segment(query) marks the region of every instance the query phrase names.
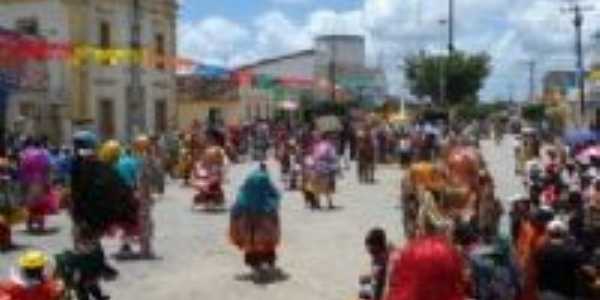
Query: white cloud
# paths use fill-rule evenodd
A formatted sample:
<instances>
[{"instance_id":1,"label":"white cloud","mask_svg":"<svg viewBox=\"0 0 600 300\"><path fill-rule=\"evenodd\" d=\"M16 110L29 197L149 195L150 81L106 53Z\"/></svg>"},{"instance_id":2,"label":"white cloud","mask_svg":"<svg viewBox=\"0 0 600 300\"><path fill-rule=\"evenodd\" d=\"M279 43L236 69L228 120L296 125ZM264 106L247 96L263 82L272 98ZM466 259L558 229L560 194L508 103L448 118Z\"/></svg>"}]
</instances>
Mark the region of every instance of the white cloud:
<instances>
[{"instance_id":1,"label":"white cloud","mask_svg":"<svg viewBox=\"0 0 600 300\"><path fill-rule=\"evenodd\" d=\"M240 47L243 47L250 38L250 32L238 24L220 17L213 17L194 23L181 23L178 29L179 51L179 55L206 63L213 64L221 64L225 61L232 59L238 54Z\"/></svg>"},{"instance_id":2,"label":"white cloud","mask_svg":"<svg viewBox=\"0 0 600 300\"><path fill-rule=\"evenodd\" d=\"M447 7L445 0L432 1L408 0L366 0L362 9L340 12L329 10L318 10L311 13L302 20L295 21L280 11L270 11L256 17L253 23L246 26L216 16L196 23L182 23L179 32L180 54L205 62L225 64L230 66L311 47L315 35L333 33L366 34L368 60L372 63L382 56L390 77L394 92L402 89L401 77L393 73L404 55L422 48L431 50L445 48L447 43L447 29L439 24L438 20L447 18ZM524 60L533 58L538 61L538 78L545 71L555 68L567 68L573 65L573 34L572 16L560 12L562 2L545 0L462 0L456 2L456 47L471 52L488 51L493 59L494 70L483 93L484 97L506 96L510 85L521 91L520 96L527 95L527 68L523 65ZM586 44L591 42L590 37L598 20L597 16L588 18L584 32ZM271 0L281 2L302 2L302 0Z\"/></svg>"}]
</instances>

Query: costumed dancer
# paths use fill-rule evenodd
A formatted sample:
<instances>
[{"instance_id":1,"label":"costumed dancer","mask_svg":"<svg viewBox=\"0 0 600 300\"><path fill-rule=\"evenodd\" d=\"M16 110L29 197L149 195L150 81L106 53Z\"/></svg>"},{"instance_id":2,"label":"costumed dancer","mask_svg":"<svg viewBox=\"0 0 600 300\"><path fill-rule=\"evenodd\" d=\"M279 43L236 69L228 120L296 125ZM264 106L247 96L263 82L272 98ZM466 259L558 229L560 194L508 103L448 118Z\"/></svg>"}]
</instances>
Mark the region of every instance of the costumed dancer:
<instances>
[{"instance_id":1,"label":"costumed dancer","mask_svg":"<svg viewBox=\"0 0 600 300\"><path fill-rule=\"evenodd\" d=\"M298 151L296 141L293 139L287 139L284 141L282 141L278 148L277 157L280 163L281 177L284 184L286 184L287 188L291 190L296 189L297 184L298 170L299 172L298 163Z\"/></svg>"},{"instance_id":2,"label":"costumed dancer","mask_svg":"<svg viewBox=\"0 0 600 300\"><path fill-rule=\"evenodd\" d=\"M45 226L46 216L57 212L59 205L59 199L57 195L51 188L50 176L51 170L50 160L48 152L38 145L33 145L28 147L21 153L20 176L24 198L28 213L27 224L27 229L31 232L36 231L40 232L45 230Z\"/></svg>"},{"instance_id":3,"label":"costumed dancer","mask_svg":"<svg viewBox=\"0 0 600 300\"><path fill-rule=\"evenodd\" d=\"M0 300L58 300L63 299L64 287L61 281L48 276L46 268L48 263L48 257L43 253L39 251L30 250L20 257L18 261L19 266L19 270L13 274L8 280L0 281Z\"/></svg>"},{"instance_id":4,"label":"costumed dancer","mask_svg":"<svg viewBox=\"0 0 600 300\"><path fill-rule=\"evenodd\" d=\"M301 175L302 167L302 156L299 147L297 143L293 138L288 142L290 149L290 171L288 179L288 188L291 190L296 190L298 186L298 179Z\"/></svg>"},{"instance_id":5,"label":"costumed dancer","mask_svg":"<svg viewBox=\"0 0 600 300\"><path fill-rule=\"evenodd\" d=\"M357 134L358 166L358 178L360 183L375 183L375 170L377 149L375 139L370 129L368 128L364 130L359 130Z\"/></svg>"},{"instance_id":6,"label":"costumed dancer","mask_svg":"<svg viewBox=\"0 0 600 300\"><path fill-rule=\"evenodd\" d=\"M418 161L410 165L407 173L402 182L402 193L401 202L404 218L404 228L405 232L409 238L414 238L418 232L423 232L424 229L420 227L423 223L421 217L433 215L431 209L437 209L437 204L435 200L435 195L440 193L445 183L445 179L440 169L428 160L428 155L421 151L417 157ZM434 215L439 215L435 212ZM423 206L426 206L424 210Z\"/></svg>"},{"instance_id":7,"label":"costumed dancer","mask_svg":"<svg viewBox=\"0 0 600 300\"><path fill-rule=\"evenodd\" d=\"M18 201L18 189L14 184L15 172L12 172L10 162L6 159L2 158L0 161L0 251L7 250L13 246L11 227L26 220L26 211Z\"/></svg>"},{"instance_id":8,"label":"costumed dancer","mask_svg":"<svg viewBox=\"0 0 600 300\"><path fill-rule=\"evenodd\" d=\"M56 165L56 179L55 177L56 188L60 197L61 208L64 208L70 196L70 176L72 160L72 154L68 148L62 148L59 154Z\"/></svg>"},{"instance_id":9,"label":"costumed dancer","mask_svg":"<svg viewBox=\"0 0 600 300\"><path fill-rule=\"evenodd\" d=\"M138 216L140 253L139 254L140 258L150 259L155 258L152 242L154 235L154 223L152 215L152 211L154 204L153 192L158 189L154 185L155 181L152 179L158 176L162 176L158 162L153 158L152 151L152 144L149 138L145 135L141 135L136 138L133 145L133 148L139 160L139 174L137 186L137 196L139 203Z\"/></svg>"},{"instance_id":10,"label":"costumed dancer","mask_svg":"<svg viewBox=\"0 0 600 300\"><path fill-rule=\"evenodd\" d=\"M397 250L392 255L387 291L383 299L389 300L467 300L467 283L463 259L457 249L444 237L428 237L410 242L405 248Z\"/></svg>"},{"instance_id":11,"label":"costumed dancer","mask_svg":"<svg viewBox=\"0 0 600 300\"><path fill-rule=\"evenodd\" d=\"M235 203L232 209L231 216L229 233L232 243L244 252L246 264L259 274L267 267L273 269L276 261L276 249L279 244L281 235L279 214L280 194L272 182L265 165L261 164L260 169L254 172L246 179L239 192Z\"/></svg>"},{"instance_id":12,"label":"costumed dancer","mask_svg":"<svg viewBox=\"0 0 600 300\"><path fill-rule=\"evenodd\" d=\"M139 200L136 196L137 185L139 173L139 161L132 155L130 151L126 151L122 154L122 148L119 142L115 140L108 140L100 148L98 152L98 157L100 161L109 166L115 171L125 188L129 189L129 193L134 196L133 200L136 205L136 209L131 212L134 215L130 218L133 220L137 219L137 211L139 208ZM117 256L121 259L130 258L134 256L131 250L131 245L139 235L139 224L136 222L131 222L127 224L121 224L123 231L121 238L122 242L121 248Z\"/></svg>"},{"instance_id":13,"label":"costumed dancer","mask_svg":"<svg viewBox=\"0 0 600 300\"><path fill-rule=\"evenodd\" d=\"M201 159L196 162L192 174L192 178L191 185L197 190L197 194L194 197L193 206L199 205L203 205L207 208L214 207L219 207L223 206L225 201L224 196L224 192L222 187L222 183L225 175L226 154L224 149L218 146L211 146L206 149Z\"/></svg>"},{"instance_id":14,"label":"costumed dancer","mask_svg":"<svg viewBox=\"0 0 600 300\"><path fill-rule=\"evenodd\" d=\"M181 138L182 147L180 147L178 161L177 171L179 177L183 179L183 183L186 187L189 183L194 163L194 151L193 134L184 134Z\"/></svg>"},{"instance_id":15,"label":"costumed dancer","mask_svg":"<svg viewBox=\"0 0 600 300\"><path fill-rule=\"evenodd\" d=\"M194 197L193 205L203 205L206 207L222 207L225 203L225 194L223 191L222 184L225 177L225 167L228 161L226 151L220 146L215 144L205 149L201 156L194 165L194 168L192 172L192 186L197 189L197 193Z\"/></svg>"},{"instance_id":16,"label":"costumed dancer","mask_svg":"<svg viewBox=\"0 0 600 300\"><path fill-rule=\"evenodd\" d=\"M316 144L313 152L314 166L310 173L311 177L309 186L311 190L317 198L317 202L320 202L319 195L323 194L327 200L329 209L334 209L332 194L335 192L335 187L336 175L338 167L338 160L336 150L332 142L326 138Z\"/></svg>"},{"instance_id":17,"label":"costumed dancer","mask_svg":"<svg viewBox=\"0 0 600 300\"><path fill-rule=\"evenodd\" d=\"M101 278L110 279L116 277L118 272L107 263L101 243L101 238L106 235L110 235L121 228L131 226L136 223L135 217L136 205L131 191L120 178L114 168L98 159L96 153L97 137L92 133L84 131L74 134L74 143L75 157L73 161L71 179L72 200L70 204L70 211L73 222L72 233L74 244L74 250L64 252L63 269L71 270L73 280L72 284L79 300L96 299L110 299L104 295L99 284Z\"/></svg>"},{"instance_id":18,"label":"costumed dancer","mask_svg":"<svg viewBox=\"0 0 600 300\"><path fill-rule=\"evenodd\" d=\"M524 281L523 292L518 299L521 300L535 300L539 299L537 294L538 278L536 259L539 251L547 240L546 229L547 224L555 217L551 209L545 208L541 208L536 211L527 219L522 222L518 235L516 249L519 266L524 274Z\"/></svg>"},{"instance_id":19,"label":"costumed dancer","mask_svg":"<svg viewBox=\"0 0 600 300\"><path fill-rule=\"evenodd\" d=\"M156 172L156 176L152 178L152 192L157 195L162 197L164 195L166 186L166 170L165 165L167 156L166 152L166 148L162 145L158 136L153 136L151 139L150 155L154 163L153 166Z\"/></svg>"}]
</instances>

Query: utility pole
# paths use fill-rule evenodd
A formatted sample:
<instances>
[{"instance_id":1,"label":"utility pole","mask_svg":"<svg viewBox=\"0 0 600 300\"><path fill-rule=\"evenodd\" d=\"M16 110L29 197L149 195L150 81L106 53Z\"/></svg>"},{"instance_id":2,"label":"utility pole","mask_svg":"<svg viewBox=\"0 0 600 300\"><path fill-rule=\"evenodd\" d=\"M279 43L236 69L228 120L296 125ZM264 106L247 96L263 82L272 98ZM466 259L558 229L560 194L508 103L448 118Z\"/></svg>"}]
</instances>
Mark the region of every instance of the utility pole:
<instances>
[{"instance_id":1,"label":"utility pole","mask_svg":"<svg viewBox=\"0 0 600 300\"><path fill-rule=\"evenodd\" d=\"M448 49L450 57L453 54L454 50L454 0L449 0L448 24L448 33L449 31L448 37L449 41L448 42Z\"/></svg>"},{"instance_id":2,"label":"utility pole","mask_svg":"<svg viewBox=\"0 0 600 300\"><path fill-rule=\"evenodd\" d=\"M535 103L535 94L536 90L535 81L536 63L535 60L531 60L526 62L528 66L529 72L529 101L533 103L534 101Z\"/></svg>"},{"instance_id":3,"label":"utility pole","mask_svg":"<svg viewBox=\"0 0 600 300\"><path fill-rule=\"evenodd\" d=\"M143 58L141 43L141 29L142 9L140 0L132 0L132 17L131 30L130 45L132 52L136 54L131 56L130 75L129 98L127 102L127 139L131 141L136 133L136 130L145 131L145 107L142 82L141 77L141 66Z\"/></svg>"},{"instance_id":4,"label":"utility pole","mask_svg":"<svg viewBox=\"0 0 600 300\"><path fill-rule=\"evenodd\" d=\"M331 55L329 63L329 80L331 85L331 89L330 94L332 102L336 102L336 90L337 86L336 81L336 70L337 66L336 65L337 47L335 38L334 36L331 40L330 51L331 51Z\"/></svg>"},{"instance_id":5,"label":"utility pole","mask_svg":"<svg viewBox=\"0 0 600 300\"><path fill-rule=\"evenodd\" d=\"M582 28L584 20L583 12L594 10L594 6L582 6L576 1L572 1L575 2L567 8L562 9L562 13L573 13L574 17L573 22L575 29L575 54L577 58L576 65L576 77L579 90L579 95L581 119L582 123L585 123L585 75L585 70L583 53Z\"/></svg>"},{"instance_id":6,"label":"utility pole","mask_svg":"<svg viewBox=\"0 0 600 300\"><path fill-rule=\"evenodd\" d=\"M530 102L534 102L535 100L536 87L535 82L535 78L536 68L537 64L535 60L531 59L529 60L524 60L520 62L526 65L527 65L529 74L529 92L528 101Z\"/></svg>"}]
</instances>

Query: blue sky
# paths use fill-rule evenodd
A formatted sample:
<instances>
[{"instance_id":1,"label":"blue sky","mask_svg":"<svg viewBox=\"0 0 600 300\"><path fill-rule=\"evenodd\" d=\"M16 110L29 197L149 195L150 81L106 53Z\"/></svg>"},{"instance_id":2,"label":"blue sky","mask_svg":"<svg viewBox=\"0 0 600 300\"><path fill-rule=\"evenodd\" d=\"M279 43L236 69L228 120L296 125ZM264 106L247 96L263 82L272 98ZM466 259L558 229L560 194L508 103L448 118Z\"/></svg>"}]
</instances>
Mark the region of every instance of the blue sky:
<instances>
[{"instance_id":1,"label":"blue sky","mask_svg":"<svg viewBox=\"0 0 600 300\"><path fill-rule=\"evenodd\" d=\"M218 1L202 0L187 0L182 7L180 14L183 20L196 20L216 15L223 16L242 23L251 23L255 16L267 11L276 10L281 11L294 19L299 21L313 11L325 9L330 9L342 11L360 8L363 5L362 0L222 0Z\"/></svg>"},{"instance_id":2,"label":"blue sky","mask_svg":"<svg viewBox=\"0 0 600 300\"><path fill-rule=\"evenodd\" d=\"M206 63L222 65L231 67L264 58L310 48L315 35L333 33L364 34L367 41L367 61L374 63L379 60L385 67L392 93L406 94L405 84L397 66L404 56L423 48L430 51L439 51L446 42L446 29L439 24L439 20L447 16L447 0L182 0L183 4L180 12L178 46L180 55ZM525 98L528 92L528 72L524 62L533 59L537 61L538 92L542 75L545 71L572 69L574 64L572 17L560 12L566 1L554 0L456 0L456 43L458 48L470 52L486 51L492 56L494 69L481 95L487 99L512 95L517 98ZM592 48L592 33L600 28L600 10L587 16L584 34L586 44L587 64L600 60L600 47ZM591 0L581 0L585 4L595 2Z\"/></svg>"}]
</instances>

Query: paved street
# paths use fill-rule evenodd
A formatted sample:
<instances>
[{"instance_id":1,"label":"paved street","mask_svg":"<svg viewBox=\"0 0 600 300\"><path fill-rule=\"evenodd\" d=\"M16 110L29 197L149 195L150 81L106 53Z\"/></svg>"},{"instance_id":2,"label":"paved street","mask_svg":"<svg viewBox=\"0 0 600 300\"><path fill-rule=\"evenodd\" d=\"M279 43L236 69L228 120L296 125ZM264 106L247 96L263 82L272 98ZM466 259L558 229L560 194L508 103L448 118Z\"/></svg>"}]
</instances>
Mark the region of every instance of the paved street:
<instances>
[{"instance_id":1,"label":"paved street","mask_svg":"<svg viewBox=\"0 0 600 300\"><path fill-rule=\"evenodd\" d=\"M386 229L393 242L400 243L403 239L400 213L396 206L399 193L400 170L396 167L387 166L378 168L377 185L358 185L353 171L347 172L345 178L341 180L335 199L340 208L333 211L322 211L312 212L305 208L301 196L297 193L286 193L282 203L283 242L279 251L280 255L279 264L286 276L284 280L266 285L259 285L247 280L248 269L244 266L242 255L228 242L227 233L229 218L228 213L191 212L190 205L193 191L175 182L169 186L166 196L156 206L155 213L157 232L156 247L161 259L154 261L115 262L121 273L119 280L105 285L114 299L177 299L262 300L266 299L297 300L349 300L356 294L358 275L367 270L368 259L363 246L363 237L367 230L374 226L380 226ZM484 153L496 180L499 195L505 198L521 190L514 172L514 160L512 154L512 140L507 139L500 147L485 141L483 147ZM17 229L15 240L27 246L38 247L53 253L60 251L70 244L68 219L63 216L51 218L50 225L57 225L58 233L49 236L33 237L23 233L21 228ZM243 178L255 165L244 164L230 169L227 197L230 204ZM17 256L17 252L0 255L0 269L5 274ZM105 244L110 254L117 250L118 241L106 240ZM274 165L270 165L272 173L277 174L279 169Z\"/></svg>"}]
</instances>

